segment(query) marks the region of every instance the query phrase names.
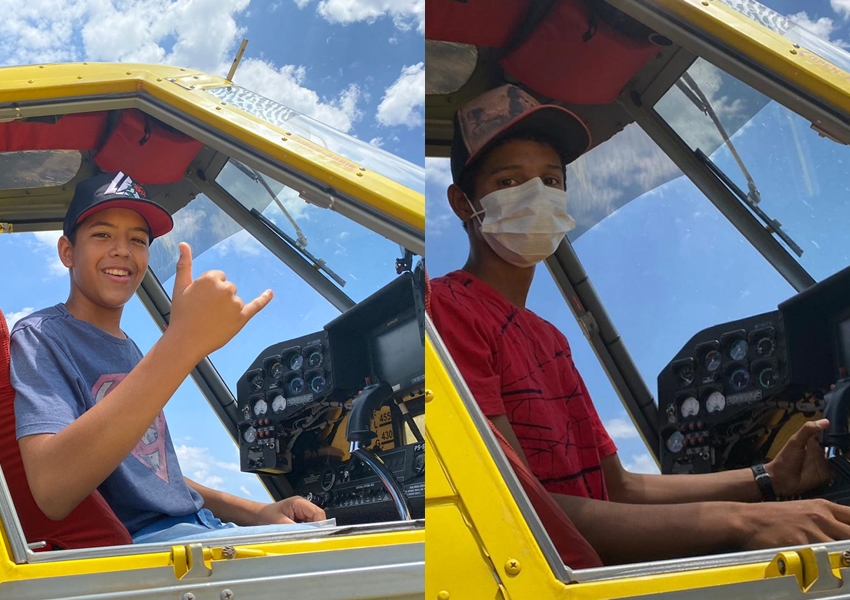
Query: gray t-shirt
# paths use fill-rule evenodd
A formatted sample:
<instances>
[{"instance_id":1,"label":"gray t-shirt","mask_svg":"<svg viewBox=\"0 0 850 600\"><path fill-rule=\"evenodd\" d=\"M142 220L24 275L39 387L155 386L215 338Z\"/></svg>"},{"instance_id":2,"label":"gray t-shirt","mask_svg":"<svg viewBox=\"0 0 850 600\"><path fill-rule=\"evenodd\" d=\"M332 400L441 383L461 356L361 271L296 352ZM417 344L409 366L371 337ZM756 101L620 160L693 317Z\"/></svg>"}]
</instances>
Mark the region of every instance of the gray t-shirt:
<instances>
[{"instance_id":1,"label":"gray t-shirt","mask_svg":"<svg viewBox=\"0 0 850 600\"><path fill-rule=\"evenodd\" d=\"M71 423L113 390L141 360L142 354L132 340L117 338L84 321L74 318L62 303L31 314L17 322L11 334L11 382L16 391L15 406L17 438L38 434L55 434ZM131 534L164 516L181 516L196 512L204 505L201 496L185 484L164 416L161 412L131 453L98 489ZM113 427L122 427L120 420Z\"/></svg>"}]
</instances>

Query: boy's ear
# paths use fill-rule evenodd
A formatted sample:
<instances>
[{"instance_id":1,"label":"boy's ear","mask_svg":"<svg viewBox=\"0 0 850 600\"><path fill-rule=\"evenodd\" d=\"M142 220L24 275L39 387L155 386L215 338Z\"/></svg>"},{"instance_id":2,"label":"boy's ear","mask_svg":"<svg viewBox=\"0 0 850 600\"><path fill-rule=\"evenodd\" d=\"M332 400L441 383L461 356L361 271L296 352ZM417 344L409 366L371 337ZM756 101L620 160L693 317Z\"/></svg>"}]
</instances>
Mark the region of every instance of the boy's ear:
<instances>
[{"instance_id":1,"label":"boy's ear","mask_svg":"<svg viewBox=\"0 0 850 600\"><path fill-rule=\"evenodd\" d=\"M59 238L57 246L59 257L64 266L71 269L73 265L73 246L69 238L64 235Z\"/></svg>"},{"instance_id":2,"label":"boy's ear","mask_svg":"<svg viewBox=\"0 0 850 600\"><path fill-rule=\"evenodd\" d=\"M453 211L461 221L466 222L473 218L473 209L467 200L466 195L458 185L452 183L447 191L447 195L449 203Z\"/></svg>"}]
</instances>

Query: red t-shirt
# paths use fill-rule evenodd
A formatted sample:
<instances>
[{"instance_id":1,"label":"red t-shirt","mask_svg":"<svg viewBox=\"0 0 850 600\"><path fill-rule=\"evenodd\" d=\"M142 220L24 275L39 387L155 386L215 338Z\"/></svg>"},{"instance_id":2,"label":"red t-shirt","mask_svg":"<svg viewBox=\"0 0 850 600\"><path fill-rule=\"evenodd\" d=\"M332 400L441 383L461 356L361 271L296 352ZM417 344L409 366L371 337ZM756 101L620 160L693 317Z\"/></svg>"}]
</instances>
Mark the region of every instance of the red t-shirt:
<instances>
[{"instance_id":1,"label":"red t-shirt","mask_svg":"<svg viewBox=\"0 0 850 600\"><path fill-rule=\"evenodd\" d=\"M603 427L584 384L572 360L570 347L564 335L549 323L528 310L516 307L491 287L465 271L455 271L432 281L431 308L435 325L483 413L487 416L507 415L534 474L550 492L607 500L608 496L601 468L601 459L616 452L616 446Z\"/></svg>"}]
</instances>

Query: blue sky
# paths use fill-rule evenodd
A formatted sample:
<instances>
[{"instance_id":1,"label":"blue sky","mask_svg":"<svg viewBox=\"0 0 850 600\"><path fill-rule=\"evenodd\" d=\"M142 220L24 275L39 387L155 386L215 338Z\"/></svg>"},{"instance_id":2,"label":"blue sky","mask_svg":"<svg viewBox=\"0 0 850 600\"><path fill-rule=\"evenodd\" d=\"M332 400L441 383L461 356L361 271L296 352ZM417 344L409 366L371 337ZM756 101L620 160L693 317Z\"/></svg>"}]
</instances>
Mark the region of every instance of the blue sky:
<instances>
[{"instance_id":1,"label":"blue sky","mask_svg":"<svg viewBox=\"0 0 850 600\"><path fill-rule=\"evenodd\" d=\"M656 376L692 335L707 326L771 310L795 292L687 179L683 178L634 124L590 154L568 173L568 209L578 221L601 208L612 213L573 242L577 253L652 393L656 394ZM801 262L818 280L850 264L845 225L850 217L848 190L850 159L848 149L818 137L804 120L770 102L733 139L762 193L762 209L782 222L786 231L805 250ZM605 375L545 268L540 266L531 290L528 307L563 330L571 344L573 355L603 421L618 445L621 460L631 471L658 472ZM426 171L428 272L434 277L462 266L467 252L466 236L445 201L445 190L451 179L446 159L427 159ZM765 3L824 38L837 42L850 38L850 2L769 2ZM724 122L735 120L739 87L711 66L701 65L693 72ZM688 108L670 97L666 116L679 115L678 127L688 138L701 143L718 134L702 115L683 112ZM613 212L609 203L618 191L648 180L669 181ZM711 156L744 190L747 184L727 150L721 148Z\"/></svg>"},{"instance_id":2,"label":"blue sky","mask_svg":"<svg viewBox=\"0 0 850 600\"><path fill-rule=\"evenodd\" d=\"M111 0L34 0L23 5L0 0L0 66L73 61L168 63L225 76L242 38L250 41L234 82L420 166L424 164L422 110L424 95L423 3L419 0ZM195 275L212 268L224 270L245 298L252 298L270 286L278 296L233 342L212 358L227 383L235 390L235 381L259 352L272 343L317 331L339 312L242 231L196 258ZM254 476L238 473L238 451L191 381L187 380L164 410L185 474L207 485L257 499L268 498ZM396 246L341 218L329 221L315 209L284 198L284 204L295 213L311 243L309 249L323 258L348 281L346 292L362 299L392 277ZM0 262L5 282L0 288L0 307L11 321L30 311L66 300L68 289L67 271L57 262L55 246L58 233L0 235ZM156 340L159 332L136 298L126 307L123 327L145 352ZM179 218L182 235L190 236L199 204L195 202ZM269 217L285 222L277 209L269 209ZM173 284L169 278L164 284L169 293Z\"/></svg>"}]
</instances>

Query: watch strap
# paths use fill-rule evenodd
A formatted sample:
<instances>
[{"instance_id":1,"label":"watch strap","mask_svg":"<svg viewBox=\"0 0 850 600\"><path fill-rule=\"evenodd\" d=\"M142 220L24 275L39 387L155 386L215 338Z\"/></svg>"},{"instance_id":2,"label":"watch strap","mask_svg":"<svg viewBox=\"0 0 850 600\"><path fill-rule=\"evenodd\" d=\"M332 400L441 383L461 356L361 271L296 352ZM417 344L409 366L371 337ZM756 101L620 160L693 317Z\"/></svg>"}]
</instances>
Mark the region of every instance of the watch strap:
<instances>
[{"instance_id":1,"label":"watch strap","mask_svg":"<svg viewBox=\"0 0 850 600\"><path fill-rule=\"evenodd\" d=\"M773 501L777 500L770 476L767 472L763 464L759 463L750 467L753 473L761 494L763 501Z\"/></svg>"}]
</instances>

